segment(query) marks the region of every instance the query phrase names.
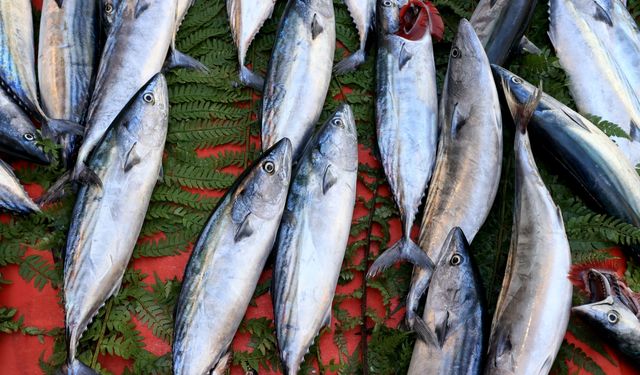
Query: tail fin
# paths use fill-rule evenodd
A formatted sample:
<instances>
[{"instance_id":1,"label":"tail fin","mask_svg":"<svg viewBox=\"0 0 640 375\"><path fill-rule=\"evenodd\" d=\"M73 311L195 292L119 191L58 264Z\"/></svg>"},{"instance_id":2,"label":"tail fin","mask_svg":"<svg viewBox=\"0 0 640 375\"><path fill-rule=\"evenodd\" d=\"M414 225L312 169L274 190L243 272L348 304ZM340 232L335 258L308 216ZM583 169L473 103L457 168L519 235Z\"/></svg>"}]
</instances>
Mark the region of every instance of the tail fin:
<instances>
[{"instance_id":1,"label":"tail fin","mask_svg":"<svg viewBox=\"0 0 640 375\"><path fill-rule=\"evenodd\" d=\"M245 86L247 86L261 92L264 90L264 78L259 75L243 65L241 65L239 75L240 82Z\"/></svg>"},{"instance_id":2,"label":"tail fin","mask_svg":"<svg viewBox=\"0 0 640 375\"><path fill-rule=\"evenodd\" d=\"M83 127L77 123L71 121L58 119L45 119L45 124L43 125L42 132L44 136L50 139L55 139L63 135L67 134L71 134L81 136L84 134L84 127Z\"/></svg>"},{"instance_id":3,"label":"tail fin","mask_svg":"<svg viewBox=\"0 0 640 375\"><path fill-rule=\"evenodd\" d=\"M333 70L336 75L340 75L348 73L356 70L358 66L364 63L366 58L364 49L360 49L336 64Z\"/></svg>"},{"instance_id":4,"label":"tail fin","mask_svg":"<svg viewBox=\"0 0 640 375\"><path fill-rule=\"evenodd\" d=\"M512 93L508 84L503 81L502 83L507 103L517 129L521 131L521 133L526 133L528 124L542 97L542 82L532 96L523 104L519 103Z\"/></svg>"},{"instance_id":5,"label":"tail fin","mask_svg":"<svg viewBox=\"0 0 640 375\"><path fill-rule=\"evenodd\" d=\"M41 206L45 205L58 200L65 196L66 192L65 188L71 180L71 172L67 171L56 181L49 188L36 202Z\"/></svg>"},{"instance_id":6,"label":"tail fin","mask_svg":"<svg viewBox=\"0 0 640 375\"><path fill-rule=\"evenodd\" d=\"M176 69L177 68L184 68L199 71L205 73L209 73L209 68L201 62L194 58L181 52L174 48L171 48L168 55L167 60L164 65L164 70Z\"/></svg>"},{"instance_id":7,"label":"tail fin","mask_svg":"<svg viewBox=\"0 0 640 375\"><path fill-rule=\"evenodd\" d=\"M56 375L98 375L98 373L78 360L74 359L71 364L64 365L61 369L56 372Z\"/></svg>"},{"instance_id":8,"label":"tail fin","mask_svg":"<svg viewBox=\"0 0 640 375\"><path fill-rule=\"evenodd\" d=\"M395 263L402 260L408 261L421 268L432 270L435 266L433 262L422 249L409 238L402 238L391 247L380 255L371 266L367 274L367 278L373 278L378 274L391 266Z\"/></svg>"}]
</instances>

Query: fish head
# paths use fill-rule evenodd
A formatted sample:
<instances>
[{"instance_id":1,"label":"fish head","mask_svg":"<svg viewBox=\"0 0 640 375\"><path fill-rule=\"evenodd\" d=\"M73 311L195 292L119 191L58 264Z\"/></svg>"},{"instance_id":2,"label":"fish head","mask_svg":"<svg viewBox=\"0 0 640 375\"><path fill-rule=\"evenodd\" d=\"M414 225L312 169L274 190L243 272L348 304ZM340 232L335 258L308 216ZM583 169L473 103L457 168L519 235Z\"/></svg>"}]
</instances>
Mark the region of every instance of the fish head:
<instances>
[{"instance_id":1,"label":"fish head","mask_svg":"<svg viewBox=\"0 0 640 375\"><path fill-rule=\"evenodd\" d=\"M448 86L449 92L465 91L464 89L472 79L470 78L481 76L488 62L484 48L482 44L478 38L474 29L466 19L462 19L459 24L458 31L451 48L447 77L446 81ZM474 90L476 88L468 88Z\"/></svg>"},{"instance_id":2,"label":"fish head","mask_svg":"<svg viewBox=\"0 0 640 375\"><path fill-rule=\"evenodd\" d=\"M515 74L504 68L494 64L491 65L494 78L497 84L499 82L501 83L496 85L499 92L506 96L508 92L520 103L525 103L534 94L536 87Z\"/></svg>"},{"instance_id":3,"label":"fish head","mask_svg":"<svg viewBox=\"0 0 640 375\"><path fill-rule=\"evenodd\" d=\"M102 0L100 3L101 7L100 12L105 31L108 30L114 22L119 4L121 3L121 0Z\"/></svg>"},{"instance_id":4,"label":"fish head","mask_svg":"<svg viewBox=\"0 0 640 375\"><path fill-rule=\"evenodd\" d=\"M4 139L4 142L11 143L12 150L8 152L21 158L43 164L49 164L51 160L42 147L42 137L26 115L5 119L12 124L10 125L12 136Z\"/></svg>"},{"instance_id":5,"label":"fish head","mask_svg":"<svg viewBox=\"0 0 640 375\"><path fill-rule=\"evenodd\" d=\"M399 15L400 11L400 2L397 0L378 0L377 9L378 17L378 21L380 29L384 34L396 34L400 29L400 19Z\"/></svg>"},{"instance_id":6,"label":"fish head","mask_svg":"<svg viewBox=\"0 0 640 375\"><path fill-rule=\"evenodd\" d=\"M138 92L133 100L130 104L133 108L127 112L130 118L124 120L123 125L126 129L129 136L139 144L143 144L152 147L162 147L166 136L166 130L168 119L169 102L168 101L168 89L166 80L163 74L158 73L145 84Z\"/></svg>"},{"instance_id":7,"label":"fish head","mask_svg":"<svg viewBox=\"0 0 640 375\"><path fill-rule=\"evenodd\" d=\"M292 156L293 148L289 138L283 138L263 154L253 165L248 171L246 178L240 178L243 182L236 190L235 197L237 201L241 201L245 208L257 216L265 219L269 219L275 217L281 212L286 198L291 177Z\"/></svg>"},{"instance_id":8,"label":"fish head","mask_svg":"<svg viewBox=\"0 0 640 375\"><path fill-rule=\"evenodd\" d=\"M640 333L640 322L637 316L626 306L618 301L613 296L609 296L601 301L589 304L573 307L572 311L579 316L592 325L598 328L611 336L625 340L635 337L637 338Z\"/></svg>"},{"instance_id":9,"label":"fish head","mask_svg":"<svg viewBox=\"0 0 640 375\"><path fill-rule=\"evenodd\" d=\"M313 144L317 145L317 150L324 158L328 159L331 163L340 167L345 170L353 170L357 168L358 157L357 142L357 130L352 110L348 104L341 104L333 114L321 128Z\"/></svg>"}]
</instances>

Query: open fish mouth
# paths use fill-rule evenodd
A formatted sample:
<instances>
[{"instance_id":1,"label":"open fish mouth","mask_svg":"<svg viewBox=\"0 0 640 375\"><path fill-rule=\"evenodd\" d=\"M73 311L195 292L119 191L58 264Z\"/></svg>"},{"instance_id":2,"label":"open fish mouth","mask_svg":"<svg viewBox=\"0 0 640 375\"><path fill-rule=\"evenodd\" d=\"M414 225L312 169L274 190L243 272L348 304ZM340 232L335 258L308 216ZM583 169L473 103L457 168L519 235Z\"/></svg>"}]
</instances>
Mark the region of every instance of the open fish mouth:
<instances>
[{"instance_id":1,"label":"open fish mouth","mask_svg":"<svg viewBox=\"0 0 640 375\"><path fill-rule=\"evenodd\" d=\"M592 303L604 300L606 298L611 295L611 291L612 291L610 282L604 274L594 269L590 269L587 273L585 283Z\"/></svg>"},{"instance_id":2,"label":"open fish mouth","mask_svg":"<svg viewBox=\"0 0 640 375\"><path fill-rule=\"evenodd\" d=\"M430 32L430 18L428 5L423 0L410 0L400 11L399 15L400 21L400 29L397 34L399 36L409 40L419 40L428 32Z\"/></svg>"}]
</instances>

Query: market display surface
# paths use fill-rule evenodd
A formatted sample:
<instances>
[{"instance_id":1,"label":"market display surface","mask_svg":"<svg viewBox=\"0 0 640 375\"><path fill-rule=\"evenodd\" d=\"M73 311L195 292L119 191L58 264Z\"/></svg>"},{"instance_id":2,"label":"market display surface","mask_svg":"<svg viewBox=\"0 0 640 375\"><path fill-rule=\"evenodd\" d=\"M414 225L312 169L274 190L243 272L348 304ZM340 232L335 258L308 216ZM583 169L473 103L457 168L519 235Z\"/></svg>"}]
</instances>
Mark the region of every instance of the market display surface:
<instances>
[{"instance_id":1,"label":"market display surface","mask_svg":"<svg viewBox=\"0 0 640 375\"><path fill-rule=\"evenodd\" d=\"M20 1L0 3L0 83L0 300L0 374L80 373L121 374L292 374L521 373L640 374L640 176L636 165L639 140L640 1L552 0L549 4L533 1L311 0L147 0L55 1Z\"/></svg>"}]
</instances>

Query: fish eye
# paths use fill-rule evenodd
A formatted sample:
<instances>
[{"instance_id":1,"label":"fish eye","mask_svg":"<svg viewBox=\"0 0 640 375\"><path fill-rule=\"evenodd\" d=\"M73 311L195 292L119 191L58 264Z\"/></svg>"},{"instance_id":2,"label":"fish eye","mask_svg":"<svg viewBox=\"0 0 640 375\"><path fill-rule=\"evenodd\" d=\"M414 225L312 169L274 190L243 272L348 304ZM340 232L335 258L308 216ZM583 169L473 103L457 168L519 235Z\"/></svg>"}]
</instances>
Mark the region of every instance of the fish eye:
<instances>
[{"instance_id":1,"label":"fish eye","mask_svg":"<svg viewBox=\"0 0 640 375\"><path fill-rule=\"evenodd\" d=\"M617 312L613 310L612 310L607 313L607 318L608 322L612 324L616 324L619 320L619 316Z\"/></svg>"},{"instance_id":2,"label":"fish eye","mask_svg":"<svg viewBox=\"0 0 640 375\"><path fill-rule=\"evenodd\" d=\"M262 167L265 172L271 175L275 172L275 164L271 161L267 161L263 163Z\"/></svg>"},{"instance_id":3,"label":"fish eye","mask_svg":"<svg viewBox=\"0 0 640 375\"><path fill-rule=\"evenodd\" d=\"M450 264L453 266L457 266L461 264L463 262L463 258L462 256L458 254L454 254L450 260Z\"/></svg>"},{"instance_id":4,"label":"fish eye","mask_svg":"<svg viewBox=\"0 0 640 375\"><path fill-rule=\"evenodd\" d=\"M519 85L523 83L523 80L521 78L513 76L511 79L512 82Z\"/></svg>"},{"instance_id":5,"label":"fish eye","mask_svg":"<svg viewBox=\"0 0 640 375\"><path fill-rule=\"evenodd\" d=\"M111 13L113 12L114 8L112 4L111 3L107 3L106 5L105 3L105 12L110 14Z\"/></svg>"},{"instance_id":6,"label":"fish eye","mask_svg":"<svg viewBox=\"0 0 640 375\"><path fill-rule=\"evenodd\" d=\"M143 100L148 103L154 103L154 95L150 93L145 93L143 97Z\"/></svg>"},{"instance_id":7,"label":"fish eye","mask_svg":"<svg viewBox=\"0 0 640 375\"><path fill-rule=\"evenodd\" d=\"M344 128L344 124L342 120L340 119L334 119L332 122L333 125L341 128Z\"/></svg>"},{"instance_id":8,"label":"fish eye","mask_svg":"<svg viewBox=\"0 0 640 375\"><path fill-rule=\"evenodd\" d=\"M35 140L35 135L31 133L26 133L22 136L28 141L32 141Z\"/></svg>"},{"instance_id":9,"label":"fish eye","mask_svg":"<svg viewBox=\"0 0 640 375\"><path fill-rule=\"evenodd\" d=\"M383 2L383 6L387 7L391 7L392 5L392 1L390 0L386 0Z\"/></svg>"},{"instance_id":10,"label":"fish eye","mask_svg":"<svg viewBox=\"0 0 640 375\"><path fill-rule=\"evenodd\" d=\"M460 51L457 47L453 47L451 51L451 57L456 58L460 57L461 56L461 52Z\"/></svg>"}]
</instances>

